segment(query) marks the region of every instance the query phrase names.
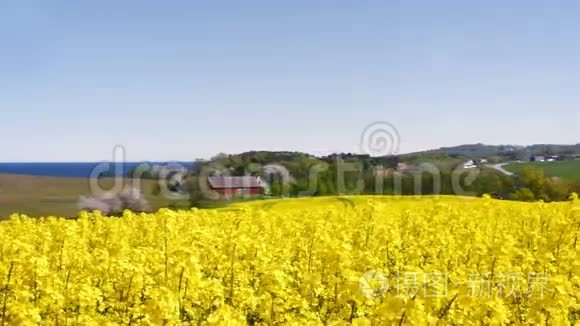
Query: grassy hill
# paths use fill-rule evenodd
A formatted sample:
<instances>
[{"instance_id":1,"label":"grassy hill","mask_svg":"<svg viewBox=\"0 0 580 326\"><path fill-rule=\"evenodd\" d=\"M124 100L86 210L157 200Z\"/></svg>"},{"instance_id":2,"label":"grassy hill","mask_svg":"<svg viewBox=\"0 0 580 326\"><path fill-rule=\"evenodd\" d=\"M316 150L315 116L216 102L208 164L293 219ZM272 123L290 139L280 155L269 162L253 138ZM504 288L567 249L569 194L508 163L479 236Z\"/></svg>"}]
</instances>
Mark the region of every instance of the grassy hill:
<instances>
[{"instance_id":1,"label":"grassy hill","mask_svg":"<svg viewBox=\"0 0 580 326\"><path fill-rule=\"evenodd\" d=\"M536 144L527 146L511 145L497 145L475 144L466 144L462 145L449 147L443 147L436 149L402 155L402 157L410 157L421 156L446 155L453 157L486 158L494 156L504 160L526 160L533 155L558 155L567 156L580 154L580 144L569 145L551 144Z\"/></svg>"},{"instance_id":2,"label":"grassy hill","mask_svg":"<svg viewBox=\"0 0 580 326\"><path fill-rule=\"evenodd\" d=\"M509 171L516 173L527 167L531 167L543 170L546 175L550 176L559 177L570 180L580 181L580 160L574 160L572 161L541 162L517 163L512 163L505 166L504 168Z\"/></svg>"}]
</instances>

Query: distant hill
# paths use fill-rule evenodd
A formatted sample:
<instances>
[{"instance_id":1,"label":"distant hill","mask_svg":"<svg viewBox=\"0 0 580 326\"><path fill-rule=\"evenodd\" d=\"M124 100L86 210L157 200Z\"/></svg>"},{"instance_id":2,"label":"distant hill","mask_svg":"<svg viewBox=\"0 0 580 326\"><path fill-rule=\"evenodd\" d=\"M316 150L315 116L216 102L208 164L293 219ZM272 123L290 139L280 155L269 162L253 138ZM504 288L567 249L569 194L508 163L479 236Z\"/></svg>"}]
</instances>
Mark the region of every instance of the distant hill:
<instances>
[{"instance_id":1,"label":"distant hill","mask_svg":"<svg viewBox=\"0 0 580 326\"><path fill-rule=\"evenodd\" d=\"M400 156L403 157L417 157L422 156L445 155L452 157L459 157L480 158L496 156L506 159L510 159L514 160L521 159L526 159L533 155L569 155L580 154L580 143L573 145L547 144L538 144L526 146L512 145L489 145L478 143L480 144L468 144L451 147L443 147L436 149L419 152L409 153Z\"/></svg>"},{"instance_id":2,"label":"distant hill","mask_svg":"<svg viewBox=\"0 0 580 326\"><path fill-rule=\"evenodd\" d=\"M267 164L297 162L305 162L311 163L334 162L339 157L346 160L355 159L371 165L395 166L397 162L406 161L447 161L451 159L462 160L466 158L474 159L495 157L502 161L509 160L527 160L533 155L549 155L572 156L580 155L580 143L573 145L549 144L537 144L525 146L515 145L489 145L478 143L480 144L467 144L450 147L445 147L424 151L385 157L372 157L368 155L348 153L339 153L326 156L317 156L301 152L281 151L253 151L237 154L218 154L209 161L219 163L225 166L244 166L250 163Z\"/></svg>"},{"instance_id":3,"label":"distant hill","mask_svg":"<svg viewBox=\"0 0 580 326\"><path fill-rule=\"evenodd\" d=\"M200 168L196 171L192 171L188 188L194 207L203 204L203 194L197 183L190 181L211 175L231 175L238 176L250 174L259 176L269 185L268 196L300 197L305 195L326 196L341 194L397 194L410 195L419 193L424 194L456 194L456 172L464 173L466 160L474 160L477 166L483 164L481 159L486 158L488 163L512 162L518 159L529 161L531 154L571 154L580 153L580 145L535 145L527 146L470 144L402 155L380 157L351 153L341 153L325 156L317 156L299 152L290 152L254 151L231 155L220 154L208 161L198 162ZM576 179L562 180L557 181L540 176L534 182L542 185L529 190L527 180L521 181L516 177L503 173L496 169L481 167L478 171L477 177L467 185L468 191L478 196L489 194L495 197L522 200L530 200L541 199L545 201L566 200L571 192L577 191ZM430 168L435 167L438 172L432 173L422 168ZM563 159L564 163L577 161ZM523 193L518 192L524 188L528 191Z\"/></svg>"},{"instance_id":4,"label":"distant hill","mask_svg":"<svg viewBox=\"0 0 580 326\"><path fill-rule=\"evenodd\" d=\"M575 181L580 181L580 160L569 160L568 161L538 162L512 163L505 166L505 169L514 173L519 174L523 169L528 168L532 168L540 170L544 172L546 176L554 177L558 177L563 179Z\"/></svg>"}]
</instances>

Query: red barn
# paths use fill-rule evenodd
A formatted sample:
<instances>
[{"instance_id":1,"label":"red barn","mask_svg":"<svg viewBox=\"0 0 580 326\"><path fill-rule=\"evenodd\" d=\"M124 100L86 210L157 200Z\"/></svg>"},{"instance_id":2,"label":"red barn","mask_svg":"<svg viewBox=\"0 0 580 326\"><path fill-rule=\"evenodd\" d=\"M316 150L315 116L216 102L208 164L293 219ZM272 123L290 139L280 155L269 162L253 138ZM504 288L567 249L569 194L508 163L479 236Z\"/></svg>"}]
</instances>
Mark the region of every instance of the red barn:
<instances>
[{"instance_id":1,"label":"red barn","mask_svg":"<svg viewBox=\"0 0 580 326\"><path fill-rule=\"evenodd\" d=\"M260 177L250 176L212 176L208 178L208 182L211 189L226 198L238 195L255 196L264 194L266 184L262 181Z\"/></svg>"}]
</instances>

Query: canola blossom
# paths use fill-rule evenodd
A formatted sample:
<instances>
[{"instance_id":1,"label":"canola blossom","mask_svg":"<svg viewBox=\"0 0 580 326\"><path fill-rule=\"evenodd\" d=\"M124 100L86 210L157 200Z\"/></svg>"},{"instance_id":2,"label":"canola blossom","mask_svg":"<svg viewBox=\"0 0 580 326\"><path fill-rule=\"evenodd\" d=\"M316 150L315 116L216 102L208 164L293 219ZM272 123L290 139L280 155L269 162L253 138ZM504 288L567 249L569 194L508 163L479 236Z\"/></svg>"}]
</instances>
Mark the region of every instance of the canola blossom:
<instances>
[{"instance_id":1,"label":"canola blossom","mask_svg":"<svg viewBox=\"0 0 580 326\"><path fill-rule=\"evenodd\" d=\"M272 200L233 205L225 209L176 211L164 209L154 214L137 214L126 212L119 218L107 218L98 213L82 213L77 221L54 217L34 219L19 215L0 223L0 323L27 325L45 324L72 325L168 325L185 324L236 325L390 325L469 325L534 324L572 325L580 323L580 204L575 196L565 203L524 203L500 201L489 198L360 196Z\"/></svg>"}]
</instances>

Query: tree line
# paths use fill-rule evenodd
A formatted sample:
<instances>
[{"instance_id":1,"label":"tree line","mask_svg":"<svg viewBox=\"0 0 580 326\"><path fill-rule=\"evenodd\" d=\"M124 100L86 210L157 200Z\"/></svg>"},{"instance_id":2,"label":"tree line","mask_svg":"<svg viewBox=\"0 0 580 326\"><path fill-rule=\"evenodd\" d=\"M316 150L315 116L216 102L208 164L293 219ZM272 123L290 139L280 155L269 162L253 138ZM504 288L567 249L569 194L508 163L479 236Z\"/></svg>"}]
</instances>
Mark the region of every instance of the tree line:
<instances>
[{"instance_id":1,"label":"tree line","mask_svg":"<svg viewBox=\"0 0 580 326\"><path fill-rule=\"evenodd\" d=\"M236 176L245 175L254 175L262 177L268 185L268 196L279 197L322 196L357 194L380 195L455 195L478 196L488 194L495 198L524 201L566 201L570 194L580 190L580 185L574 182L546 176L542 170L526 168L515 176L509 176L492 169L484 167L471 170L461 169L461 163L465 160L431 156L428 162L419 163L413 168L399 171L400 157L394 156L376 158L367 155L347 154L338 154L322 157L296 152L249 152L237 155L219 155L208 161L198 161L196 170L191 172L188 178L187 187L193 207L205 199L200 185L207 174L207 169L214 169L210 173ZM284 168L291 177L290 179L279 173L272 173L260 168L274 165ZM377 173L377 171L387 171L387 173Z\"/></svg>"}]
</instances>

